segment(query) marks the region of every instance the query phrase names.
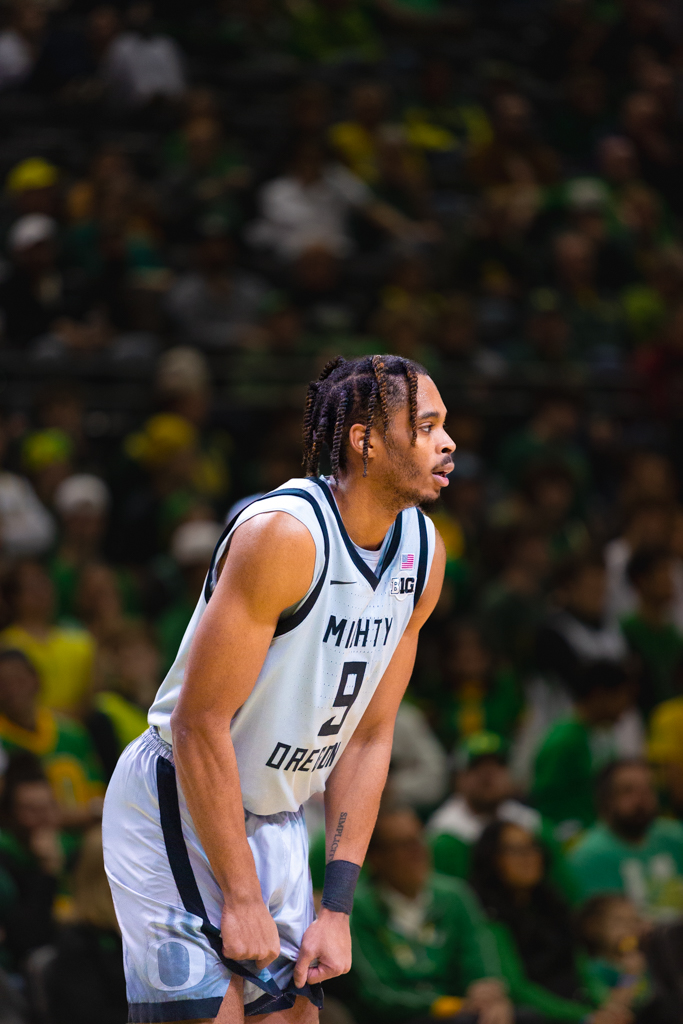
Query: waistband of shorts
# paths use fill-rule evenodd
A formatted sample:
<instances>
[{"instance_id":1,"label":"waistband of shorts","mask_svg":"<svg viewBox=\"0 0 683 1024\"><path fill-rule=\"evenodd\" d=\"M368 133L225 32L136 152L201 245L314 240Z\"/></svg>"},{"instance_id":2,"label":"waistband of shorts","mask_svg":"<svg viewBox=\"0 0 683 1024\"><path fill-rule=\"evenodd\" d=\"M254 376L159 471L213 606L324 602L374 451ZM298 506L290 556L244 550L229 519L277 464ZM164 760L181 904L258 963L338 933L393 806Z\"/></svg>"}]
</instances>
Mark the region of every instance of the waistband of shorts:
<instances>
[{"instance_id":1,"label":"waistband of shorts","mask_svg":"<svg viewBox=\"0 0 683 1024\"><path fill-rule=\"evenodd\" d=\"M156 726L150 726L148 730L142 734L140 738L144 746L162 756L167 760L174 764L173 751L171 746L162 739Z\"/></svg>"}]
</instances>

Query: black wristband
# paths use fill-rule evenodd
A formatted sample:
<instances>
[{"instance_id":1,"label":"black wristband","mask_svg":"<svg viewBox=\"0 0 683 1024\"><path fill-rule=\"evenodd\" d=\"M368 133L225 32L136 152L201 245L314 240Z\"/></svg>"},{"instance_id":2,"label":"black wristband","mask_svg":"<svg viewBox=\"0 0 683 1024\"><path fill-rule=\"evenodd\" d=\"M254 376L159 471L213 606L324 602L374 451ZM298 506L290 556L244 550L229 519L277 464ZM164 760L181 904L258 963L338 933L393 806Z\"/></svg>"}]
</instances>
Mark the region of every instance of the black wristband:
<instances>
[{"instance_id":1,"label":"black wristband","mask_svg":"<svg viewBox=\"0 0 683 1024\"><path fill-rule=\"evenodd\" d=\"M343 860L332 860L326 865L325 876L321 905L332 911L350 914L353 906L354 891L361 869L359 865Z\"/></svg>"}]
</instances>

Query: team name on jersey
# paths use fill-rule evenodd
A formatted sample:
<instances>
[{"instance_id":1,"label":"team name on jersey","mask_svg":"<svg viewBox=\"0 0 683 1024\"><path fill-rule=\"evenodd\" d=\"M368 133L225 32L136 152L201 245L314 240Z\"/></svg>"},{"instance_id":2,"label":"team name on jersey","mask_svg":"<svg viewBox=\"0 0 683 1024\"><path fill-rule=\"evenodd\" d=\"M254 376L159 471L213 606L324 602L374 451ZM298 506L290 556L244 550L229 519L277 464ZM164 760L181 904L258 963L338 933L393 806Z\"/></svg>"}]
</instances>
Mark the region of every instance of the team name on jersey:
<instances>
[{"instance_id":1,"label":"team name on jersey","mask_svg":"<svg viewBox=\"0 0 683 1024\"><path fill-rule=\"evenodd\" d=\"M289 758L292 746L279 741L266 762L267 767L277 770L306 772L329 768L333 765L340 746L339 742L333 745L310 749L297 747Z\"/></svg>"},{"instance_id":2,"label":"team name on jersey","mask_svg":"<svg viewBox=\"0 0 683 1024\"><path fill-rule=\"evenodd\" d=\"M349 622L345 617L338 622L334 615L330 615L323 639L323 643L333 643L337 647L344 646L345 649L356 647L370 647L385 646L388 640L393 623L393 618L361 618Z\"/></svg>"}]
</instances>

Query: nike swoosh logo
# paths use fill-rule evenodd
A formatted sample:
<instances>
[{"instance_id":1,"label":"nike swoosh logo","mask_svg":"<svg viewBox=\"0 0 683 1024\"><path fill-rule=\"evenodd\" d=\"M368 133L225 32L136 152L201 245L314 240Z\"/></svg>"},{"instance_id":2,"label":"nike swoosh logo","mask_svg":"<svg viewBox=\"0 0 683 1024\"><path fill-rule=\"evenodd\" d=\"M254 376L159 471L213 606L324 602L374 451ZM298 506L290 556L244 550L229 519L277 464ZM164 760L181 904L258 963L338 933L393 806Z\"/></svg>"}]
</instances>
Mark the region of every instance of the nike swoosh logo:
<instances>
[{"instance_id":1,"label":"nike swoosh logo","mask_svg":"<svg viewBox=\"0 0 683 1024\"><path fill-rule=\"evenodd\" d=\"M332 585L351 585L356 582L354 581L349 581L331 580L330 583Z\"/></svg>"}]
</instances>

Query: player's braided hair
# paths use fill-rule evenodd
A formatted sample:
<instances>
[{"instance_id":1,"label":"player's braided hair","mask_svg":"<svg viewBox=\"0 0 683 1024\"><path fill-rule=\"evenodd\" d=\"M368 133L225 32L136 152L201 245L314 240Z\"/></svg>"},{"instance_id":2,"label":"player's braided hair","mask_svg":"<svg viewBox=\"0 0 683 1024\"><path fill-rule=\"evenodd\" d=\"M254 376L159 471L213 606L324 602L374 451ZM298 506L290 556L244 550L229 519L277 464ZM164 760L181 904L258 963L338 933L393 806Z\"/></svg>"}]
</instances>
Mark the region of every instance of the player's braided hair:
<instances>
[{"instance_id":1,"label":"player's braided hair","mask_svg":"<svg viewBox=\"0 0 683 1024\"><path fill-rule=\"evenodd\" d=\"M425 369L413 361L390 355L376 355L347 360L340 356L327 362L317 381L309 383L303 419L303 464L307 477L319 474L320 453L324 444L329 448L332 474L337 478L346 461L346 442L350 427L355 423L365 423L363 446L364 475L367 474L369 440L372 427L379 414L385 440L391 411L408 400L413 445L417 437L417 398L418 376L427 373Z\"/></svg>"}]
</instances>

